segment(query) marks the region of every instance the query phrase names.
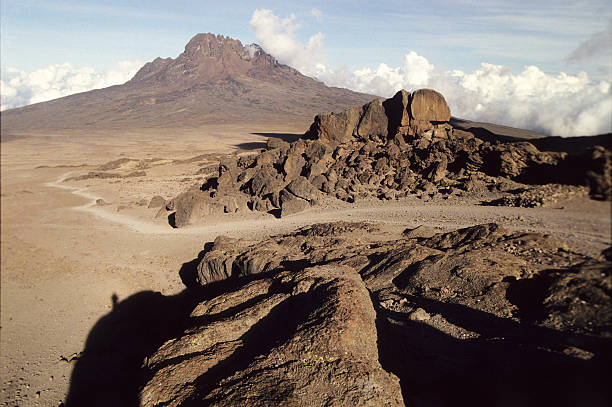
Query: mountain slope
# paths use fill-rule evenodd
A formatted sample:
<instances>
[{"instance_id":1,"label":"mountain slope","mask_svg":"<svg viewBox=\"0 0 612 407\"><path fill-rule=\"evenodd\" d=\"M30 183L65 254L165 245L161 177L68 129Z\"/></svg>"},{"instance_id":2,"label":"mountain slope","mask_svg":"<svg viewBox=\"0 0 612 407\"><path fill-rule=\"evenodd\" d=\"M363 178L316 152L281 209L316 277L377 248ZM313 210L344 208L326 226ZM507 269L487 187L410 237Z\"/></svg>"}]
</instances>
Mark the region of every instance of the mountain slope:
<instances>
[{"instance_id":1,"label":"mountain slope","mask_svg":"<svg viewBox=\"0 0 612 407\"><path fill-rule=\"evenodd\" d=\"M281 64L255 44L243 46L239 41L219 35L198 34L189 41L184 52L176 58L158 58L144 65L132 79L124 84L77 94L54 100L2 112L2 137L15 134L60 132L64 130L128 130L154 128L196 127L208 123L231 122L254 122L271 121L276 122L303 121L306 126L317 113L339 110L371 100L374 96L358 93L345 89L327 87L322 83L303 75L291 67Z\"/></svg>"}]
</instances>

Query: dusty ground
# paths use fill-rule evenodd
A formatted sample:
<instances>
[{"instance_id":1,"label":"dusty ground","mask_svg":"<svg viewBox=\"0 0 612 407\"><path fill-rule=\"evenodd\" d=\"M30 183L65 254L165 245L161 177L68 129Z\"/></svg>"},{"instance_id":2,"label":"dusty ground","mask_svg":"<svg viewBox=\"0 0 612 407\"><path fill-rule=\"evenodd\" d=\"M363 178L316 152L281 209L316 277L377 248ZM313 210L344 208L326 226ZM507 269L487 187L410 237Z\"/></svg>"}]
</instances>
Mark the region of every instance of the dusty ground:
<instances>
[{"instance_id":1,"label":"dusty ground","mask_svg":"<svg viewBox=\"0 0 612 407\"><path fill-rule=\"evenodd\" d=\"M362 220L384 224L389 236L399 235L405 228L423 224L447 230L494 220L510 230L524 230L551 233L585 254L596 255L610 243L610 203L581 198L537 209L478 206L478 202L453 200L425 202L416 198L398 202L365 201L354 204L332 202L283 219L260 213L230 215L210 220L208 224L179 229L170 228L166 216L154 217L159 209L146 207L154 195L170 198L204 178L197 170L213 163L225 154L261 147L266 138L251 133L303 133L301 126L211 127L175 134L153 133L85 137L77 135L17 138L2 143L1 297L1 345L2 383L0 401L7 405L59 406L69 388L72 369L93 325L112 309L113 302L145 290L158 291L165 295L176 294L185 288L178 273L183 264L194 259L205 244L221 234L253 240L308 224L336 220ZM134 178L63 180L86 174L98 166L120 158L146 161L146 175ZM138 161L131 161L116 171L127 174ZM98 199L103 199L106 205L96 205Z\"/></svg>"}]
</instances>

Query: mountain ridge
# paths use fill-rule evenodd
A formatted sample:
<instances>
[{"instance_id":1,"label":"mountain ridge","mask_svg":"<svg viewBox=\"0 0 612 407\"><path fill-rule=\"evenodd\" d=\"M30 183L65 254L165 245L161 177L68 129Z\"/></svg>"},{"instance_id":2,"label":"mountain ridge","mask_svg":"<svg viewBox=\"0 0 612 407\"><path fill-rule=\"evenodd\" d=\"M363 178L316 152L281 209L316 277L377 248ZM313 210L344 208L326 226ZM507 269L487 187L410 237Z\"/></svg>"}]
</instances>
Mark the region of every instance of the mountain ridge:
<instances>
[{"instance_id":1,"label":"mountain ridge","mask_svg":"<svg viewBox=\"0 0 612 407\"><path fill-rule=\"evenodd\" d=\"M127 84L133 86L150 83L152 79L157 82L168 82L175 81L181 84L196 82L211 81L244 75L266 81L273 79L282 79L289 80L297 78L315 80L304 76L292 67L281 64L273 57L256 44L243 45L240 41L221 35L207 33L194 36L185 47L185 51L175 58L158 58L144 65Z\"/></svg>"},{"instance_id":2,"label":"mountain ridge","mask_svg":"<svg viewBox=\"0 0 612 407\"><path fill-rule=\"evenodd\" d=\"M342 110L350 106L367 102L376 96L351 91L347 89L328 87L321 82L302 74L293 68L280 63L256 44L243 45L240 41L221 35L208 33L195 35L176 58L157 58L145 64L132 79L123 84L76 94L53 100L2 112L2 134L8 136L15 134L40 133L51 134L65 131L118 130L195 127L210 123L237 122L300 122L306 127L317 113Z\"/></svg>"}]
</instances>

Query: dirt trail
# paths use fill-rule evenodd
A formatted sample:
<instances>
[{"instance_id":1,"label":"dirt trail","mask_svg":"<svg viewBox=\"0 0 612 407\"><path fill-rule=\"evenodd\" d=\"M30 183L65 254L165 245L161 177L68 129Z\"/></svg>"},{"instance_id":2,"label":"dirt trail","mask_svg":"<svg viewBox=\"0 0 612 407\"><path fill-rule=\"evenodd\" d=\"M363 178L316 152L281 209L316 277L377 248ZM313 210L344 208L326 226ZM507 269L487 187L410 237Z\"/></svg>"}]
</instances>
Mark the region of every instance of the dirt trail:
<instances>
[{"instance_id":1,"label":"dirt trail","mask_svg":"<svg viewBox=\"0 0 612 407\"><path fill-rule=\"evenodd\" d=\"M78 187L67 184L65 182L73 172L69 172L62 175L55 181L44 183L44 186L66 190L75 195L83 198L87 200L85 204L73 207L70 209L87 212L105 220L126 226L130 230L142 233L159 234L163 234L172 233L173 230L163 226L157 225L152 222L143 222L128 216L116 213L112 213L97 206L97 201L103 197L89 192L86 187Z\"/></svg>"},{"instance_id":2,"label":"dirt trail","mask_svg":"<svg viewBox=\"0 0 612 407\"><path fill-rule=\"evenodd\" d=\"M271 216L259 213L221 216L209 219L207 225L194 225L186 228L176 229L152 220L140 220L132 216L120 214L96 205L96 201L102 197L89 192L87 188L72 186L64 182L73 172L62 174L56 181L45 183L45 186L63 189L88 200L86 204L73 207L72 209L88 212L99 218L122 225L134 232L150 234L181 236L187 235L214 236L220 234L241 235L247 232L249 236L266 236L272 233L284 233L312 223L345 220L364 221L409 227L424 225L445 229L451 229L482 223L494 222L503 223L508 229L554 234L591 255L595 255L610 243L610 219L606 211L610 203L581 199L568 203L577 207L570 210L479 206L475 201L424 204L413 199L397 202L368 201L352 205L338 202L330 205L323 205L287 218L277 219Z\"/></svg>"}]
</instances>

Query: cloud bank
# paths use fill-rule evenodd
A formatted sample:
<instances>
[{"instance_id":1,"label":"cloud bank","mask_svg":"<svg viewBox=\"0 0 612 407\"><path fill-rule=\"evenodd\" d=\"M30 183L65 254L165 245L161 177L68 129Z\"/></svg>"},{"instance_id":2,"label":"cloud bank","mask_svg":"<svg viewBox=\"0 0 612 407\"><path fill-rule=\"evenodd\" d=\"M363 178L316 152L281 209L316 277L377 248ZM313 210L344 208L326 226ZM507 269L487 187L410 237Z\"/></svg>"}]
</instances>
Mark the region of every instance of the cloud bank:
<instances>
[{"instance_id":1,"label":"cloud bank","mask_svg":"<svg viewBox=\"0 0 612 407\"><path fill-rule=\"evenodd\" d=\"M251 25L257 40L263 48L281 62L294 67L306 75L313 76L330 86L344 87L357 91L388 97L401 88L409 90L425 87L436 89L444 94L454 116L477 121L484 121L537 131L556 136L594 135L612 131L612 94L610 81L591 81L585 72L574 75L563 73L547 73L535 66L527 66L518 74L506 67L483 62L478 69L472 72L464 72L460 70L446 70L435 66L424 57L412 51L405 54L401 65L394 67L382 63L377 66L351 70L345 67L336 68L325 66L324 49L324 35L320 32L310 37L306 44L299 42L294 34L299 27L293 15L285 19L278 18L271 10L259 9L252 14ZM598 34L584 43L573 59L592 54L598 47L602 36Z\"/></svg>"},{"instance_id":2,"label":"cloud bank","mask_svg":"<svg viewBox=\"0 0 612 407\"><path fill-rule=\"evenodd\" d=\"M118 63L117 68L104 71L97 71L93 68L88 67L76 68L69 63L50 65L32 72L27 72L9 67L2 69L0 84L1 104L1 110L8 109L49 100L77 93L123 83L130 79L143 64L138 61L123 61Z\"/></svg>"}]
</instances>

